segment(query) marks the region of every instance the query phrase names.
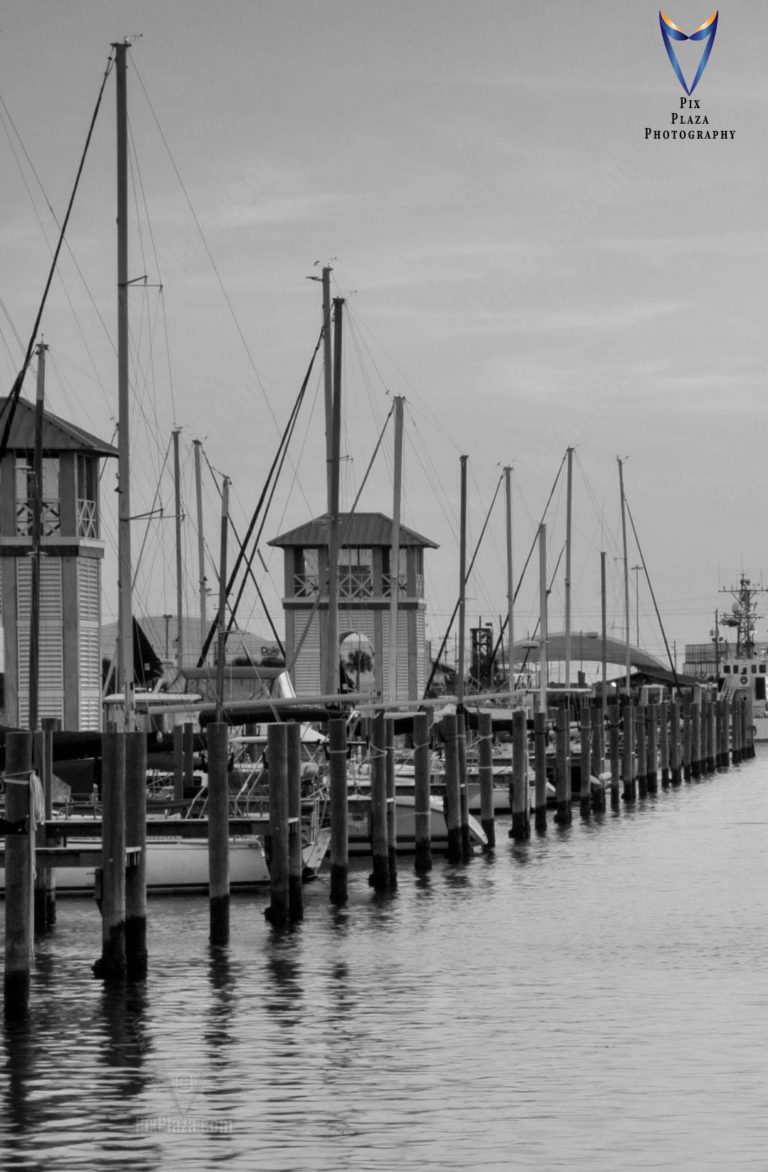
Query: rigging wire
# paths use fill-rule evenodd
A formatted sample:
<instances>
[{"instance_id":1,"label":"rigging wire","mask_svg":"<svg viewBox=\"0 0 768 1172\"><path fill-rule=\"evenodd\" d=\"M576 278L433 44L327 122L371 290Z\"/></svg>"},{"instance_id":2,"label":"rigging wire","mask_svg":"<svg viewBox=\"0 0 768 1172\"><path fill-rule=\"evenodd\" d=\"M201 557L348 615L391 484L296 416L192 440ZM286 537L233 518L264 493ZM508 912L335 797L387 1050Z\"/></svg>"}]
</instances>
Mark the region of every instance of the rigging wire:
<instances>
[{"instance_id":1,"label":"rigging wire","mask_svg":"<svg viewBox=\"0 0 768 1172\"><path fill-rule=\"evenodd\" d=\"M0 460L6 452L11 428L22 389L24 378L29 367L40 324L60 254L82 174L106 84L115 56L113 51L109 57L88 131L84 148L78 167L74 184L36 318L28 343L22 367L18 374L8 397L0 408L0 421L7 416L0 441Z\"/></svg>"},{"instance_id":2,"label":"rigging wire","mask_svg":"<svg viewBox=\"0 0 768 1172\"><path fill-rule=\"evenodd\" d=\"M682 695L681 688L677 672L670 649L653 587L650 580L645 559L631 512L625 495L624 500L642 564L645 577L651 596L671 669L679 695Z\"/></svg>"}]
</instances>

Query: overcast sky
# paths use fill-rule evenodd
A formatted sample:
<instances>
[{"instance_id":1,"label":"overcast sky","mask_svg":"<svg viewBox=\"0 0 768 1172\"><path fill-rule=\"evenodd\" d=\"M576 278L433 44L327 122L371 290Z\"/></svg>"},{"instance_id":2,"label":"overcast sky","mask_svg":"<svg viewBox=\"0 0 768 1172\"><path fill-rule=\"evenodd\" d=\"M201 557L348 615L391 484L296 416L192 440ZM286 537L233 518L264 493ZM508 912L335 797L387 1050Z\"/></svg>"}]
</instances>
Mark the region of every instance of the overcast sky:
<instances>
[{"instance_id":1,"label":"overcast sky","mask_svg":"<svg viewBox=\"0 0 768 1172\"><path fill-rule=\"evenodd\" d=\"M669 130L684 95L663 47L656 4L595 2L252 0L170 3L10 3L0 2L0 369L9 390L44 286L55 229L46 201L62 218L112 42L139 33L130 52L131 262L132 287L134 512L150 508L172 428L180 427L186 483L185 560L189 563L188 608L197 608L191 440L202 439L209 464L232 478L233 516L243 532L313 351L320 325L320 286L305 279L332 263L335 295L345 297L343 508L351 506L394 394L407 398L403 521L441 546L427 557L428 634L439 641L458 594L459 456L469 457L469 545L474 549L504 466L514 467L514 557L519 573L567 446L574 447L572 610L574 628L600 627L600 550L608 553L610 626L620 635L624 625L617 456L624 460L625 485L642 552L630 541L630 566L645 560L670 644L703 641L742 571L759 582L765 569L767 109L768 12L743 2L722 5L713 53L696 91L700 129L736 131L728 140L654 140L645 130ZM114 76L108 83L69 233L69 245L44 318L50 408L110 440L117 414L115 339ZM324 428L319 364L309 386L309 399L263 540L325 511ZM172 491L160 490L167 519L134 530L138 614L174 611ZM503 493L493 510L468 592L468 626L507 612ZM389 434L358 508L392 513L392 458ZM641 642L659 654L664 646L643 575L632 574L632 629L638 583ZM282 558L263 545L262 589L281 630ZM519 634L535 625L538 588L535 559L520 591ZM550 573L563 546L565 501L563 480L550 521ZM676 0L666 15L691 33L713 9ZM268 627L252 591L243 601L242 623L259 632ZM218 557L217 505L209 484L205 537ZM562 627L563 563L551 595L550 628ZM115 612L114 555L105 559L105 620ZM702 45L679 46L684 74L692 77ZM107 514L112 509L115 467L103 481Z\"/></svg>"}]
</instances>

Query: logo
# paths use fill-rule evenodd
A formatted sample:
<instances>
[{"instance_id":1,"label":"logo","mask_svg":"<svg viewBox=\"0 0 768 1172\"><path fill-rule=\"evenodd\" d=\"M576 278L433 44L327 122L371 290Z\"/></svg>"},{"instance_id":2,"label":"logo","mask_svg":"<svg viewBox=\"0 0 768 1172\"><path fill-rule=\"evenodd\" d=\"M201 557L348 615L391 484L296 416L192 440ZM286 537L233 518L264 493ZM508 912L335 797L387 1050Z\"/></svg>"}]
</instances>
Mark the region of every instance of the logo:
<instances>
[{"instance_id":1,"label":"logo","mask_svg":"<svg viewBox=\"0 0 768 1172\"><path fill-rule=\"evenodd\" d=\"M661 32L665 47L674 71L686 94L690 97L693 93L704 72L714 43L718 21L718 11L714 12L700 27L690 34L683 33L661 10L659 16ZM687 84L673 46L673 41L701 41L705 43L696 73L689 88Z\"/></svg>"}]
</instances>

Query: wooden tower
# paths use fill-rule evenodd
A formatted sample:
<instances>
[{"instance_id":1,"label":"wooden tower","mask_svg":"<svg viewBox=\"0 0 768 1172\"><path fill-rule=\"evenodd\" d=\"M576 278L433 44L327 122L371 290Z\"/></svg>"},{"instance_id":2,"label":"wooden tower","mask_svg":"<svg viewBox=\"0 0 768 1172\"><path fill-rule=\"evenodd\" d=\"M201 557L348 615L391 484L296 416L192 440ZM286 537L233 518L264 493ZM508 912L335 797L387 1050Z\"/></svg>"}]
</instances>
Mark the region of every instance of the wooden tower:
<instances>
[{"instance_id":1,"label":"wooden tower","mask_svg":"<svg viewBox=\"0 0 768 1172\"><path fill-rule=\"evenodd\" d=\"M365 691L369 685L382 696L390 696L390 617L394 576L391 564L393 521L380 513L340 514L338 591L339 683L346 691ZM326 514L268 542L284 550L285 585L283 598L286 660L298 695L321 694L329 649L327 644L329 519ZM403 525L399 526L399 554L397 607L396 700L416 700L422 697L426 681L424 550L438 546Z\"/></svg>"},{"instance_id":2,"label":"wooden tower","mask_svg":"<svg viewBox=\"0 0 768 1172\"><path fill-rule=\"evenodd\" d=\"M116 449L74 425L45 412L43 430L42 507L39 648L39 716L58 718L65 730L99 730L101 726L101 561L105 552L100 532L99 489L100 458L117 456ZM0 661L0 723L15 727L28 727L31 599L32 507L31 490L35 433L35 406L20 398L15 414L6 451L0 462L0 606L2 610Z\"/></svg>"}]
</instances>

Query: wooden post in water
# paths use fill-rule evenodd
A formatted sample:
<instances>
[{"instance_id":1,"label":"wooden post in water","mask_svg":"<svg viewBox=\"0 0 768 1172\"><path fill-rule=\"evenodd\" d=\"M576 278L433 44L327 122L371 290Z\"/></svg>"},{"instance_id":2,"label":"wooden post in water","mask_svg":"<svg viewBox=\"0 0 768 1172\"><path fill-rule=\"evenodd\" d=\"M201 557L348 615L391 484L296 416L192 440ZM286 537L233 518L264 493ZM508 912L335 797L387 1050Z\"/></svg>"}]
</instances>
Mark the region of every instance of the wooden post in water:
<instances>
[{"instance_id":1,"label":"wooden post in water","mask_svg":"<svg viewBox=\"0 0 768 1172\"><path fill-rule=\"evenodd\" d=\"M582 710L580 716L580 813L582 818L589 819L591 815L592 801L592 713L590 708L585 706Z\"/></svg>"},{"instance_id":2,"label":"wooden post in water","mask_svg":"<svg viewBox=\"0 0 768 1172\"><path fill-rule=\"evenodd\" d=\"M302 766L301 725L296 721L289 721L286 725L286 758L287 790L288 842L288 890L289 918L294 922L303 919L303 854L301 812L301 784Z\"/></svg>"},{"instance_id":3,"label":"wooden post in water","mask_svg":"<svg viewBox=\"0 0 768 1172\"><path fill-rule=\"evenodd\" d=\"M620 708L618 704L608 705L608 723L610 764L611 780L611 805L613 810L617 811L620 807L621 758L620 745Z\"/></svg>"},{"instance_id":4,"label":"wooden post in water","mask_svg":"<svg viewBox=\"0 0 768 1172\"><path fill-rule=\"evenodd\" d=\"M181 725L175 725L173 729L173 749L174 771L174 801L181 802L184 797L184 727Z\"/></svg>"},{"instance_id":5,"label":"wooden post in water","mask_svg":"<svg viewBox=\"0 0 768 1172\"><path fill-rule=\"evenodd\" d=\"M547 715L545 711L539 711L534 714L534 759L535 781L534 816L534 825L537 834L547 834L547 787L546 764L546 735Z\"/></svg>"},{"instance_id":6,"label":"wooden post in water","mask_svg":"<svg viewBox=\"0 0 768 1172\"><path fill-rule=\"evenodd\" d=\"M147 927L146 853L147 845L147 741L145 733L135 731L126 734L126 816L126 846L140 848L134 865L126 869L126 908L125 931L127 976L133 981L139 981L146 978L148 968Z\"/></svg>"},{"instance_id":7,"label":"wooden post in water","mask_svg":"<svg viewBox=\"0 0 768 1172\"><path fill-rule=\"evenodd\" d=\"M270 906L265 911L265 916L274 927L282 928L290 921L289 875L288 790L287 749L286 725L282 723L271 723L268 727L268 743L269 818L271 847L270 864Z\"/></svg>"},{"instance_id":8,"label":"wooden post in water","mask_svg":"<svg viewBox=\"0 0 768 1172\"><path fill-rule=\"evenodd\" d=\"M646 745L647 749L647 763L646 770L648 793L654 793L658 792L658 706L652 702L648 707L648 719Z\"/></svg>"},{"instance_id":9,"label":"wooden post in water","mask_svg":"<svg viewBox=\"0 0 768 1172\"><path fill-rule=\"evenodd\" d=\"M702 710L699 704L694 701L691 706L691 776L695 779L699 779L702 774L702 768L704 756L702 734L705 730L702 726Z\"/></svg>"},{"instance_id":10,"label":"wooden post in water","mask_svg":"<svg viewBox=\"0 0 768 1172\"><path fill-rule=\"evenodd\" d=\"M377 712L371 722L371 794L370 801L372 844L372 872L369 878L369 884L376 890L386 890L389 885L387 794L385 731L383 713Z\"/></svg>"},{"instance_id":11,"label":"wooden post in water","mask_svg":"<svg viewBox=\"0 0 768 1172\"><path fill-rule=\"evenodd\" d=\"M669 737L669 702L665 699L660 706L659 735L659 745L662 788L668 788L670 780Z\"/></svg>"},{"instance_id":12,"label":"wooden post in water","mask_svg":"<svg viewBox=\"0 0 768 1172\"><path fill-rule=\"evenodd\" d=\"M682 706L682 772L683 780L687 782L691 781L692 737L692 724L691 701L685 701Z\"/></svg>"},{"instance_id":13,"label":"wooden post in water","mask_svg":"<svg viewBox=\"0 0 768 1172\"><path fill-rule=\"evenodd\" d=\"M102 735L102 902L102 956L93 965L93 973L109 982L122 981L126 972L125 918L126 914L125 862L126 858L126 777L126 734L122 732L107 732Z\"/></svg>"},{"instance_id":14,"label":"wooden post in water","mask_svg":"<svg viewBox=\"0 0 768 1172\"><path fill-rule=\"evenodd\" d=\"M432 869L431 841L431 807L430 802L431 770L430 717L428 713L421 712L414 714L414 741L415 807L415 851L414 868L419 873L426 873Z\"/></svg>"},{"instance_id":15,"label":"wooden post in water","mask_svg":"<svg viewBox=\"0 0 768 1172\"><path fill-rule=\"evenodd\" d=\"M677 788L681 783L680 721L680 704L679 700L673 700L670 705L669 744L670 768L670 781L672 786Z\"/></svg>"},{"instance_id":16,"label":"wooden post in water","mask_svg":"<svg viewBox=\"0 0 768 1172\"><path fill-rule=\"evenodd\" d=\"M183 776L185 789L194 787L194 725L190 722L186 722L183 726Z\"/></svg>"},{"instance_id":17,"label":"wooden post in water","mask_svg":"<svg viewBox=\"0 0 768 1172\"><path fill-rule=\"evenodd\" d=\"M346 904L348 896L349 849L348 844L348 795L346 765L346 720L339 718L330 720L328 728L331 835L330 850L330 901L338 907Z\"/></svg>"},{"instance_id":18,"label":"wooden post in water","mask_svg":"<svg viewBox=\"0 0 768 1172\"><path fill-rule=\"evenodd\" d=\"M208 759L208 832L210 941L214 946L225 945L229 942L230 873L229 862L229 834L228 819L229 811L228 772L227 768L229 727L224 721L209 723L206 730Z\"/></svg>"},{"instance_id":19,"label":"wooden post in water","mask_svg":"<svg viewBox=\"0 0 768 1172\"><path fill-rule=\"evenodd\" d=\"M722 768L728 771L730 764L731 721L731 707L728 699L722 699Z\"/></svg>"},{"instance_id":20,"label":"wooden post in water","mask_svg":"<svg viewBox=\"0 0 768 1172\"><path fill-rule=\"evenodd\" d=\"M513 711L513 786L512 825L508 835L516 841L527 841L530 837L530 818L529 814L530 802L528 791L527 762L527 719L525 709L518 708Z\"/></svg>"},{"instance_id":21,"label":"wooden post in water","mask_svg":"<svg viewBox=\"0 0 768 1172\"><path fill-rule=\"evenodd\" d=\"M604 774L605 740L605 731L602 701L591 706L592 741L591 764L593 773L600 785L593 788L591 794L593 812L603 812L606 808L606 791Z\"/></svg>"},{"instance_id":22,"label":"wooden post in water","mask_svg":"<svg viewBox=\"0 0 768 1172\"><path fill-rule=\"evenodd\" d=\"M646 726L646 714L647 706L643 704L637 707L635 714L635 756L637 764L637 779L638 795L641 800L647 797L647 771Z\"/></svg>"},{"instance_id":23,"label":"wooden post in water","mask_svg":"<svg viewBox=\"0 0 768 1172\"><path fill-rule=\"evenodd\" d=\"M704 697L702 703L701 718L703 727L702 734L702 774L708 775L714 772L713 727L713 700L709 697Z\"/></svg>"},{"instance_id":24,"label":"wooden post in water","mask_svg":"<svg viewBox=\"0 0 768 1172\"><path fill-rule=\"evenodd\" d=\"M397 814L396 791L395 748L394 719L390 716L385 716L385 754L387 818L387 847L389 886L394 889L397 885L397 833L396 822Z\"/></svg>"},{"instance_id":25,"label":"wooden post in water","mask_svg":"<svg viewBox=\"0 0 768 1172\"><path fill-rule=\"evenodd\" d=\"M6 734L5 818L7 823L27 823L22 833L13 833L5 835L5 937L4 1014L8 1021L22 1021L28 1016L31 968L33 963L33 917L32 888L34 864L34 838L31 825L31 792L29 782L32 749L31 736L28 732L13 731Z\"/></svg>"},{"instance_id":26,"label":"wooden post in water","mask_svg":"<svg viewBox=\"0 0 768 1172\"><path fill-rule=\"evenodd\" d=\"M623 782L623 798L626 803L634 803L637 796L637 789L634 771L634 710L628 697L623 706L622 768Z\"/></svg>"},{"instance_id":27,"label":"wooden post in water","mask_svg":"<svg viewBox=\"0 0 768 1172\"><path fill-rule=\"evenodd\" d=\"M457 714L457 740L459 771L459 796L461 857L464 862L468 861L473 855L469 825L469 807L467 781L466 726L465 716L463 712Z\"/></svg>"},{"instance_id":28,"label":"wooden post in water","mask_svg":"<svg viewBox=\"0 0 768 1172\"><path fill-rule=\"evenodd\" d=\"M492 714L487 711L480 711L478 718L478 761L481 813L481 824L487 839L487 851L495 850L495 827L493 797L493 745Z\"/></svg>"},{"instance_id":29,"label":"wooden post in water","mask_svg":"<svg viewBox=\"0 0 768 1172\"><path fill-rule=\"evenodd\" d=\"M743 704L737 700L734 705L732 722L733 734L733 764L740 764L743 757L743 721L742 714Z\"/></svg>"},{"instance_id":30,"label":"wooden post in water","mask_svg":"<svg viewBox=\"0 0 768 1172\"><path fill-rule=\"evenodd\" d=\"M560 702L557 707L556 722L556 789L557 811L555 821L559 826L569 826L572 820L570 782L570 745L569 708L567 702Z\"/></svg>"},{"instance_id":31,"label":"wooden post in water","mask_svg":"<svg viewBox=\"0 0 768 1172\"><path fill-rule=\"evenodd\" d=\"M53 729L61 723L57 719L45 718L41 721L43 731L33 734L33 760L37 764L42 785L45 817L43 823L37 827L35 834L36 845L42 847L46 845L46 824L52 817L52 791L53 769L52 755L53 743ZM35 871L34 886L34 923L36 932L41 932L56 923L55 870L48 867L37 867Z\"/></svg>"},{"instance_id":32,"label":"wooden post in water","mask_svg":"<svg viewBox=\"0 0 768 1172\"><path fill-rule=\"evenodd\" d=\"M447 829L447 856L449 862L456 863L462 860L460 808L459 756L457 730L457 717L453 714L448 714L442 718L442 724L445 746L445 814Z\"/></svg>"}]
</instances>

